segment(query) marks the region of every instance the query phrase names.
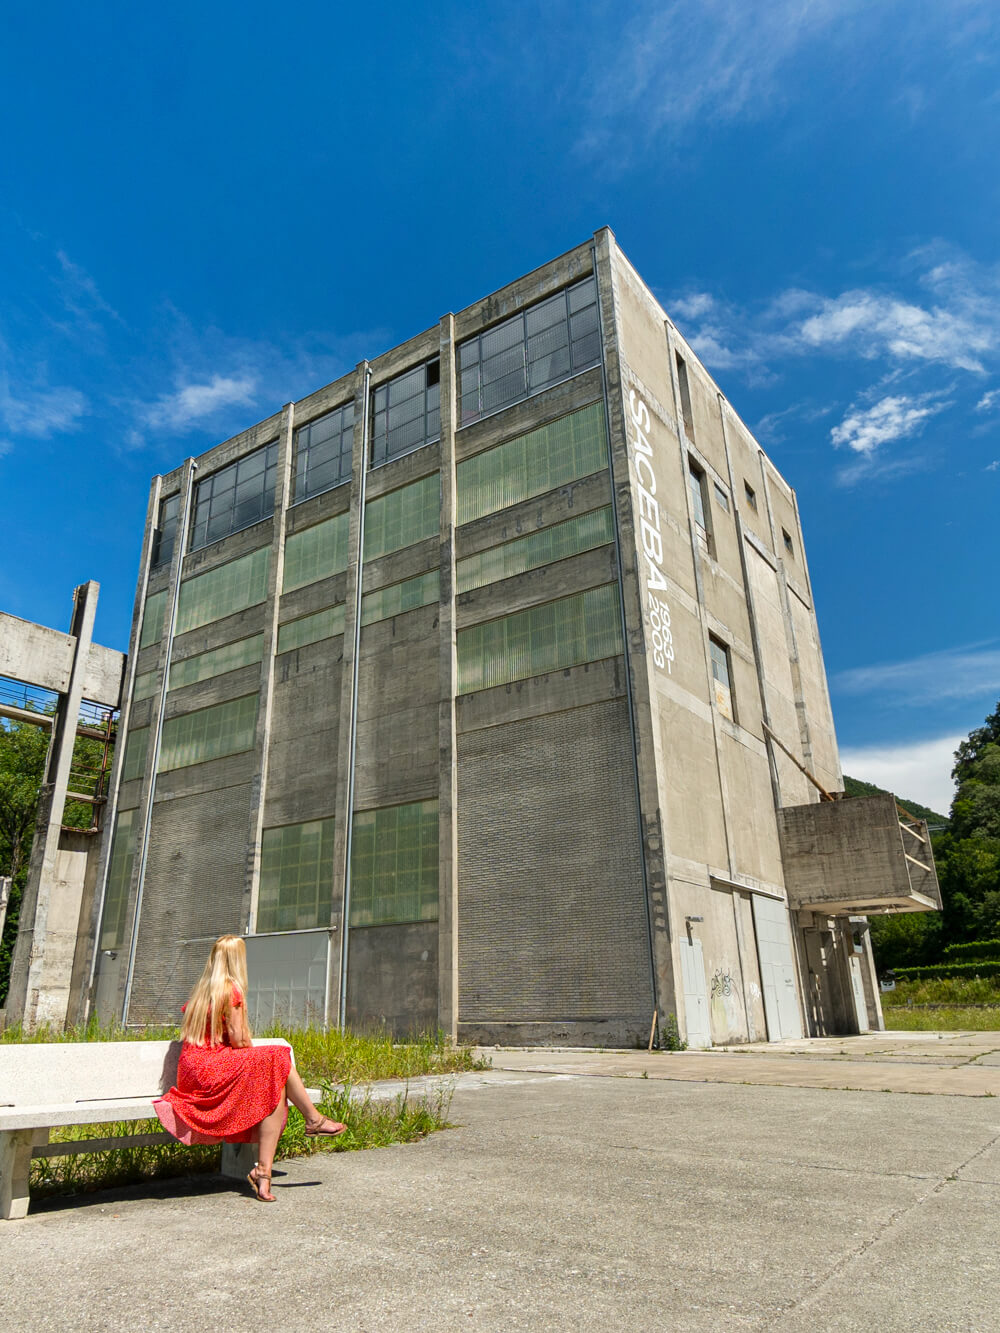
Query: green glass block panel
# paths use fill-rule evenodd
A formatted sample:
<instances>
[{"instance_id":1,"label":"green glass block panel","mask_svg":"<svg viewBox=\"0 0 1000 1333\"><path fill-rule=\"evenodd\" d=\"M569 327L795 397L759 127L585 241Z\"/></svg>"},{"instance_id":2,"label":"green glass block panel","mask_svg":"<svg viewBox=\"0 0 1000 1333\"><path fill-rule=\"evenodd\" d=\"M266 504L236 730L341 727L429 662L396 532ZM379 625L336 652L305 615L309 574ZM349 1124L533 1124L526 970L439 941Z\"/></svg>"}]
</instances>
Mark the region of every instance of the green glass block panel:
<instances>
[{"instance_id":1,"label":"green glass block panel","mask_svg":"<svg viewBox=\"0 0 1000 1333\"><path fill-rule=\"evenodd\" d=\"M163 622L167 597L167 591L163 590L148 597L145 602L139 644L140 650L160 641L162 637Z\"/></svg>"},{"instance_id":2,"label":"green glass block panel","mask_svg":"<svg viewBox=\"0 0 1000 1333\"><path fill-rule=\"evenodd\" d=\"M402 548L439 533L440 529L440 476L436 473L373 500L365 506L364 557L366 561Z\"/></svg>"},{"instance_id":3,"label":"green glass block panel","mask_svg":"<svg viewBox=\"0 0 1000 1333\"><path fill-rule=\"evenodd\" d=\"M158 687L157 680L158 674L156 670L148 672L137 674L134 681L132 698L135 703L153 696L157 691Z\"/></svg>"},{"instance_id":4,"label":"green glass block panel","mask_svg":"<svg viewBox=\"0 0 1000 1333\"><path fill-rule=\"evenodd\" d=\"M253 694L169 719L164 723L160 751L159 771L163 772L252 749L255 741L258 695Z\"/></svg>"},{"instance_id":5,"label":"green glass block panel","mask_svg":"<svg viewBox=\"0 0 1000 1333\"><path fill-rule=\"evenodd\" d=\"M124 944L125 919L135 854L138 819L138 812L134 810L119 812L116 820L109 863L107 884L102 916L99 948L104 949L118 949Z\"/></svg>"},{"instance_id":6,"label":"green glass block panel","mask_svg":"<svg viewBox=\"0 0 1000 1333\"><path fill-rule=\"evenodd\" d=\"M344 512L286 538L282 590L286 592L341 572L347 568L348 558L349 514Z\"/></svg>"},{"instance_id":7,"label":"green glass block panel","mask_svg":"<svg viewBox=\"0 0 1000 1333\"><path fill-rule=\"evenodd\" d=\"M169 675L169 689L175 689L223 674L262 661L264 636L260 634L232 642L207 652L172 663Z\"/></svg>"},{"instance_id":8,"label":"green glass block panel","mask_svg":"<svg viewBox=\"0 0 1000 1333\"><path fill-rule=\"evenodd\" d=\"M256 927L258 932L310 929L328 925L330 920L333 867L334 821L330 818L263 831L260 888Z\"/></svg>"},{"instance_id":9,"label":"green glass block panel","mask_svg":"<svg viewBox=\"0 0 1000 1333\"><path fill-rule=\"evenodd\" d=\"M265 546L240 558L182 582L180 589L176 629L178 635L266 600L270 550Z\"/></svg>"},{"instance_id":10,"label":"green glass block panel","mask_svg":"<svg viewBox=\"0 0 1000 1333\"><path fill-rule=\"evenodd\" d=\"M458 561L456 567L457 592L462 592L482 586L611 542L614 535L612 507L607 506Z\"/></svg>"},{"instance_id":11,"label":"green glass block panel","mask_svg":"<svg viewBox=\"0 0 1000 1333\"><path fill-rule=\"evenodd\" d=\"M467 693L623 653L617 582L612 583L460 631L457 636L459 693Z\"/></svg>"},{"instance_id":12,"label":"green glass block panel","mask_svg":"<svg viewBox=\"0 0 1000 1333\"><path fill-rule=\"evenodd\" d=\"M457 465L457 523L463 524L606 468L608 463L603 404L598 402L463 461Z\"/></svg>"},{"instance_id":13,"label":"green glass block panel","mask_svg":"<svg viewBox=\"0 0 1000 1333\"><path fill-rule=\"evenodd\" d=\"M355 813L352 836L350 925L359 926L437 920L438 913L438 801L429 801Z\"/></svg>"},{"instance_id":14,"label":"green glass block panel","mask_svg":"<svg viewBox=\"0 0 1000 1333\"><path fill-rule=\"evenodd\" d=\"M344 630L345 604L341 604L289 622L280 626L278 632L277 650L278 654L331 637L342 634Z\"/></svg>"},{"instance_id":15,"label":"green glass block panel","mask_svg":"<svg viewBox=\"0 0 1000 1333\"><path fill-rule=\"evenodd\" d=\"M126 743L121 776L121 781L131 781L142 777L144 772L148 748L150 730L149 726L129 731Z\"/></svg>"},{"instance_id":16,"label":"green glass block panel","mask_svg":"<svg viewBox=\"0 0 1000 1333\"><path fill-rule=\"evenodd\" d=\"M434 570L365 595L362 600L361 622L363 626L392 617L400 613L438 602L440 594L440 571Z\"/></svg>"}]
</instances>

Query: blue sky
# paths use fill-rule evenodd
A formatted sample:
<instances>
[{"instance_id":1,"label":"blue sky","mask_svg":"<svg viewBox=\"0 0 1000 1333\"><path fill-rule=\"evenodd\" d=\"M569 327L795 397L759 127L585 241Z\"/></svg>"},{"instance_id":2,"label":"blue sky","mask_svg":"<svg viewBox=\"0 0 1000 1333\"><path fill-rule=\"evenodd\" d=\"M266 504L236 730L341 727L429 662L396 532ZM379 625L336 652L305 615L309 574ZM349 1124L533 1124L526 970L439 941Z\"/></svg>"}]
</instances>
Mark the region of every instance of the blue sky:
<instances>
[{"instance_id":1,"label":"blue sky","mask_svg":"<svg viewBox=\"0 0 1000 1333\"><path fill-rule=\"evenodd\" d=\"M0 473L3 502L0 608L44 624L67 625L73 585L93 576L102 584L97 637L125 648L149 479L586 238L606 223L798 493L845 769L943 809L950 798L950 751L1000 697L996 514L1000 493L1000 173L1000 26L991 0L805 0L511 4L495 8L440 2L359 6L241 4L6 8L0 50L0 265Z\"/></svg>"}]
</instances>

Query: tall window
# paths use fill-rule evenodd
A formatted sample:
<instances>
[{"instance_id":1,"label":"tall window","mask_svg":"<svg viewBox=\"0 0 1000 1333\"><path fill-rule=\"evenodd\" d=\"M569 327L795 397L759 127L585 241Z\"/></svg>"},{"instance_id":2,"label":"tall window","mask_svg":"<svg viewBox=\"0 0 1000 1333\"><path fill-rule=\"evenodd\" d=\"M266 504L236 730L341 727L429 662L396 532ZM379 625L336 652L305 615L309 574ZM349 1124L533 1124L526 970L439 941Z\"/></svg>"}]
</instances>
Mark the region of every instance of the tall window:
<instances>
[{"instance_id":1,"label":"tall window","mask_svg":"<svg viewBox=\"0 0 1000 1333\"><path fill-rule=\"evenodd\" d=\"M714 690L715 703L720 712L732 721L736 721L732 694L729 649L722 641L710 635L709 648Z\"/></svg>"},{"instance_id":2,"label":"tall window","mask_svg":"<svg viewBox=\"0 0 1000 1333\"><path fill-rule=\"evenodd\" d=\"M197 549L253 524L273 513L278 450L278 442L274 441L198 482L195 493L195 505L190 548Z\"/></svg>"},{"instance_id":3,"label":"tall window","mask_svg":"<svg viewBox=\"0 0 1000 1333\"><path fill-rule=\"evenodd\" d=\"M373 408L371 458L372 466L376 467L432 442L440 437L440 361L435 359L376 388L373 393Z\"/></svg>"},{"instance_id":4,"label":"tall window","mask_svg":"<svg viewBox=\"0 0 1000 1333\"><path fill-rule=\"evenodd\" d=\"M691 398L687 369L685 361L679 354L675 354L679 392L681 401L684 429L688 439L693 442L695 438Z\"/></svg>"},{"instance_id":5,"label":"tall window","mask_svg":"<svg viewBox=\"0 0 1000 1333\"><path fill-rule=\"evenodd\" d=\"M596 281L593 276L521 312L505 322L458 346L462 425L469 423L522 399L598 363L601 355Z\"/></svg>"},{"instance_id":6,"label":"tall window","mask_svg":"<svg viewBox=\"0 0 1000 1333\"><path fill-rule=\"evenodd\" d=\"M169 564L172 558L175 545L179 517L180 495L176 494L161 501L159 511L159 520L154 537L152 557L151 563L154 568Z\"/></svg>"},{"instance_id":7,"label":"tall window","mask_svg":"<svg viewBox=\"0 0 1000 1333\"><path fill-rule=\"evenodd\" d=\"M266 546L244 556L189 579L181 584L178 603L176 633L180 634L247 608L266 600L270 550Z\"/></svg>"},{"instance_id":8,"label":"tall window","mask_svg":"<svg viewBox=\"0 0 1000 1333\"><path fill-rule=\"evenodd\" d=\"M623 650L617 582L599 587L459 631L457 638L459 693L466 693L621 654Z\"/></svg>"},{"instance_id":9,"label":"tall window","mask_svg":"<svg viewBox=\"0 0 1000 1333\"><path fill-rule=\"evenodd\" d=\"M121 947L124 941L125 917L136 846L137 822L135 809L119 812L116 820L109 864L106 893L102 915L99 948L112 950Z\"/></svg>"},{"instance_id":10,"label":"tall window","mask_svg":"<svg viewBox=\"0 0 1000 1333\"><path fill-rule=\"evenodd\" d=\"M298 502L347 482L351 478L354 417L354 405L353 401L299 428L295 433L294 500Z\"/></svg>"},{"instance_id":11,"label":"tall window","mask_svg":"<svg viewBox=\"0 0 1000 1333\"><path fill-rule=\"evenodd\" d=\"M463 524L606 468L608 462L603 405L598 402L466 459L457 465L457 522Z\"/></svg>"},{"instance_id":12,"label":"tall window","mask_svg":"<svg viewBox=\"0 0 1000 1333\"><path fill-rule=\"evenodd\" d=\"M129 731L125 747L121 773L121 781L126 782L141 778L144 772L151 728L147 727L136 728Z\"/></svg>"},{"instance_id":13,"label":"tall window","mask_svg":"<svg viewBox=\"0 0 1000 1333\"><path fill-rule=\"evenodd\" d=\"M138 645L140 650L159 642L162 638L164 614L167 600L167 590L162 590L147 597L144 606L140 636Z\"/></svg>"},{"instance_id":14,"label":"tall window","mask_svg":"<svg viewBox=\"0 0 1000 1333\"><path fill-rule=\"evenodd\" d=\"M428 800L394 807L358 812L354 815L352 845L350 926L359 926L436 920L438 916L438 800Z\"/></svg>"},{"instance_id":15,"label":"tall window","mask_svg":"<svg viewBox=\"0 0 1000 1333\"><path fill-rule=\"evenodd\" d=\"M702 535L708 537L708 523L706 509L705 486L705 475L703 471L693 460L689 459L688 468L688 477L695 522Z\"/></svg>"},{"instance_id":16,"label":"tall window","mask_svg":"<svg viewBox=\"0 0 1000 1333\"><path fill-rule=\"evenodd\" d=\"M332 892L334 820L330 818L265 830L262 839L260 888L256 928L260 932L306 929L329 925Z\"/></svg>"}]
</instances>

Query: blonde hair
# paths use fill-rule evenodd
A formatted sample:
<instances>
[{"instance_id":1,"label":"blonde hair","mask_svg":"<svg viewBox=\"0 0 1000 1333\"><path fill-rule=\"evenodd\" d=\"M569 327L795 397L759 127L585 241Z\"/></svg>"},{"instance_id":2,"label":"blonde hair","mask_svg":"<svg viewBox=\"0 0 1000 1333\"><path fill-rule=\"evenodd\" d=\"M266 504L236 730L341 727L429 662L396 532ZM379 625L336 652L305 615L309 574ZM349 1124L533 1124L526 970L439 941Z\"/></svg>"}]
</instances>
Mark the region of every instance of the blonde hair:
<instances>
[{"instance_id":1,"label":"blonde hair","mask_svg":"<svg viewBox=\"0 0 1000 1333\"><path fill-rule=\"evenodd\" d=\"M200 1046L221 1044L223 1039L223 1022L226 1011L231 1007L231 994L233 986L237 986L245 1005L248 983L245 942L241 936L223 935L214 944L201 977L192 991L186 1006L181 1031L182 1040ZM247 1023L247 1036L251 1035Z\"/></svg>"}]
</instances>

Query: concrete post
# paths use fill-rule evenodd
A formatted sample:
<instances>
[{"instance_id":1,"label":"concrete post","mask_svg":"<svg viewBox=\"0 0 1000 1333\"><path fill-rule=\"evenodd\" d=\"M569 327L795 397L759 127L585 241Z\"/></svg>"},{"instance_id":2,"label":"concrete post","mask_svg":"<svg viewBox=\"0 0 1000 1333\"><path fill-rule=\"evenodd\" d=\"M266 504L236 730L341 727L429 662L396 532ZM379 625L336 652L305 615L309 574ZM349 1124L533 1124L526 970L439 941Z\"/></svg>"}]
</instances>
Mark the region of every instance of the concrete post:
<instances>
[{"instance_id":1,"label":"concrete post","mask_svg":"<svg viewBox=\"0 0 1000 1333\"><path fill-rule=\"evenodd\" d=\"M61 851L60 834L97 605L99 584L91 580L76 589L70 633L74 640L72 662L66 691L60 695L53 722L44 781L40 790L36 827L12 965L7 1012L8 1022L22 1021L29 1031L44 1023L61 1029L66 1023L88 857L86 852Z\"/></svg>"}]
</instances>

